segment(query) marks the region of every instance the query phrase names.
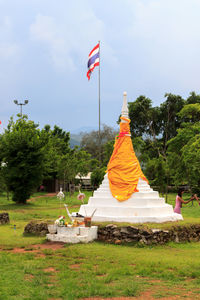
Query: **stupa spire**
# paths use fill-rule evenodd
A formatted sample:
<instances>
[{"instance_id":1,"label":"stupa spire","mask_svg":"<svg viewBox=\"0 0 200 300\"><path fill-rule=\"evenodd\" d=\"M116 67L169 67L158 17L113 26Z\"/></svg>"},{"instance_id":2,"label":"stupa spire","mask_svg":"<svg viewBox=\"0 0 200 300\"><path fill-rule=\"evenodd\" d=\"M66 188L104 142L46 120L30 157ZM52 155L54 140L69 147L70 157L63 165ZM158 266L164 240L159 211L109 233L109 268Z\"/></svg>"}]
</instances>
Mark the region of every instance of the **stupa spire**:
<instances>
[{"instance_id":1,"label":"stupa spire","mask_svg":"<svg viewBox=\"0 0 200 300\"><path fill-rule=\"evenodd\" d=\"M127 92L124 92L123 95L123 102L121 114L122 117L129 118L128 110L127 101ZM125 122L123 119L122 122Z\"/></svg>"}]
</instances>

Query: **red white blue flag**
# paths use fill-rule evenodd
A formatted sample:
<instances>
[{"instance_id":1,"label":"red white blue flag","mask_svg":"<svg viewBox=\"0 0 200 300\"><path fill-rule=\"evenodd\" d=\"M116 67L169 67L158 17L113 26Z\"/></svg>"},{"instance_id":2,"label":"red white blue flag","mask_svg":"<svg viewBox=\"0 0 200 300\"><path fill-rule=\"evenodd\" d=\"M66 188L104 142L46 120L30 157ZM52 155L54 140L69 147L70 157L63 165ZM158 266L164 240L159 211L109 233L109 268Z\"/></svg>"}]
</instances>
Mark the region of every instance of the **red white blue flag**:
<instances>
[{"instance_id":1,"label":"red white blue flag","mask_svg":"<svg viewBox=\"0 0 200 300\"><path fill-rule=\"evenodd\" d=\"M90 79L91 74L96 66L99 66L99 42L92 50L89 55L88 60L88 68L87 77L89 81Z\"/></svg>"}]
</instances>

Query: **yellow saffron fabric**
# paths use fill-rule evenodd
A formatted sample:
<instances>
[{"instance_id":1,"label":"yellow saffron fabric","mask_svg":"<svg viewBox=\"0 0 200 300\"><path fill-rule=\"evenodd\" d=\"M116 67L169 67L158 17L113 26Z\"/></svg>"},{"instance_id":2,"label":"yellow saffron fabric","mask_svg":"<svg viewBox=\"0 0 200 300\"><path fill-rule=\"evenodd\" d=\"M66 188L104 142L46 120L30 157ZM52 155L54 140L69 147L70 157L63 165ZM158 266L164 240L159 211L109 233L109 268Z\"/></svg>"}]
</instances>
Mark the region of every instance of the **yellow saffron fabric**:
<instances>
[{"instance_id":1,"label":"yellow saffron fabric","mask_svg":"<svg viewBox=\"0 0 200 300\"><path fill-rule=\"evenodd\" d=\"M134 192L138 192L137 187L138 181L140 177L148 182L142 171L138 160L135 154L132 143L130 135L130 125L129 127L130 119L123 117L120 118L126 121L125 123L121 122L120 125L120 132L118 137L116 138L113 152L107 167L108 176L110 188L112 195L119 201L124 201L130 198Z\"/></svg>"}]
</instances>

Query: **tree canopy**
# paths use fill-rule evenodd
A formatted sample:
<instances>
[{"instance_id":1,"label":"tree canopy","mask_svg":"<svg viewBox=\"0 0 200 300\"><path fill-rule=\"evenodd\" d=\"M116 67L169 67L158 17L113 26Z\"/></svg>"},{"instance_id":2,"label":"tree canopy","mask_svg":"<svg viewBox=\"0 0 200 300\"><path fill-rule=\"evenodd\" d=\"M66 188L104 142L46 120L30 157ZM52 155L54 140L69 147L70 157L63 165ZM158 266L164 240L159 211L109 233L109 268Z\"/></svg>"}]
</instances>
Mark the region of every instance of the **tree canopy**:
<instances>
[{"instance_id":1,"label":"tree canopy","mask_svg":"<svg viewBox=\"0 0 200 300\"><path fill-rule=\"evenodd\" d=\"M38 128L37 130L38 125L33 122L28 120L26 116L22 116L15 123L12 118L11 118L7 129L0 139L0 160L3 164L1 162L1 169L3 169L3 175L5 183L8 188L13 194L13 201L20 203L25 203L29 198L31 194L38 185L41 184L45 167L45 146L44 142L40 137L40 132Z\"/></svg>"}]
</instances>

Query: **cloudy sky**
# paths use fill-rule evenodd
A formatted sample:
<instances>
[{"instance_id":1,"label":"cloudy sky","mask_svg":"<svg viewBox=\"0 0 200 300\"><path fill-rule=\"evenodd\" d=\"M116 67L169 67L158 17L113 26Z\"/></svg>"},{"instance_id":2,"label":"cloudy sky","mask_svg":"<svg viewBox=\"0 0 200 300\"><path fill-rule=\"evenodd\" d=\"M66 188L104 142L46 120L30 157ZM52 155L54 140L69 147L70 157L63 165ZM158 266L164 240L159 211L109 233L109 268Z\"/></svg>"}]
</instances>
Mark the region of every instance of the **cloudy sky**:
<instances>
[{"instance_id":1,"label":"cloudy sky","mask_svg":"<svg viewBox=\"0 0 200 300\"><path fill-rule=\"evenodd\" d=\"M16 115L19 111L19 107L14 104L13 100L23 101L29 98L29 104L23 107L23 112L42 127L46 124L58 125L67 131L72 132L84 127L98 127L98 69L96 68L89 83L86 77L88 54L100 39L101 43L101 122L111 126L115 125L121 110L123 95L123 91L127 91L128 101L135 100L140 94L145 95L152 99L154 107L164 101L164 93L169 92L187 97L192 90L200 94L200 0L194 0L56 0L0 0L0 104L1 110L0 119L2 123L0 132L7 126L9 118Z\"/></svg>"}]
</instances>

